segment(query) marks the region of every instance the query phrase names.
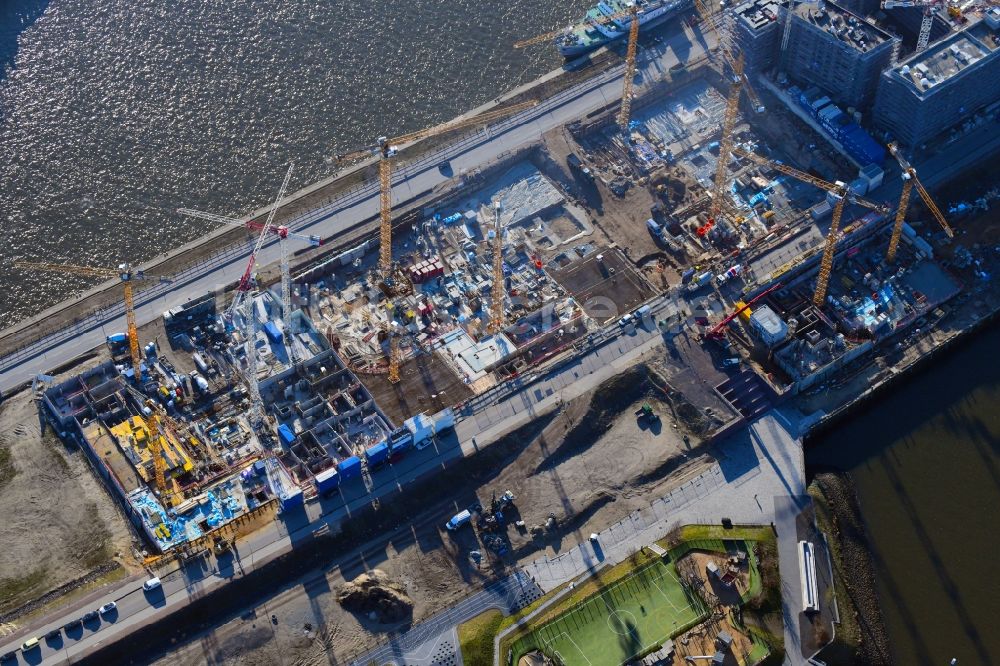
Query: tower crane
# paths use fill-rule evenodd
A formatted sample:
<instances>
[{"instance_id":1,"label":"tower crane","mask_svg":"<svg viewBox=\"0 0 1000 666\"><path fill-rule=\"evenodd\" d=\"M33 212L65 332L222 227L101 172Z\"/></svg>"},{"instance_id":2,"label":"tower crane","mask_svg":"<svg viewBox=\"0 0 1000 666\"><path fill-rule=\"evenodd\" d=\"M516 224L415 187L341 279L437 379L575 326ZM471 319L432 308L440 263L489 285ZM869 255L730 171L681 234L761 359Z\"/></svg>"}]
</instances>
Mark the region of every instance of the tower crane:
<instances>
[{"instance_id":1,"label":"tower crane","mask_svg":"<svg viewBox=\"0 0 1000 666\"><path fill-rule=\"evenodd\" d=\"M817 307L821 307L825 299L833 264L839 229L845 203L849 199L856 204L884 213L888 210L886 206L866 199L852 193L844 183L833 183L786 165L737 147L732 150L735 155L749 159L759 165L772 168L782 173L813 185L835 195L837 199L832 215L831 225L827 235L812 303Z\"/></svg>"},{"instance_id":2,"label":"tower crane","mask_svg":"<svg viewBox=\"0 0 1000 666\"><path fill-rule=\"evenodd\" d=\"M103 268L54 263L17 261L14 266L21 269L67 273L91 277L112 278L117 277L124 285L124 300L127 325L127 334L132 364L137 382L141 381L141 357L134 309L133 282L153 279L163 282L170 282L169 278L159 276L147 275L142 269L136 268L128 263L121 263L117 269Z\"/></svg>"},{"instance_id":3,"label":"tower crane","mask_svg":"<svg viewBox=\"0 0 1000 666\"><path fill-rule=\"evenodd\" d=\"M342 162L377 154L380 189L380 243L379 270L383 287L390 298L404 293L393 277L391 209L392 203L392 160L401 145L466 127L486 124L537 105L537 101L527 101L480 114L474 117L452 121L390 139L384 136L378 138L375 145L337 157ZM388 381L395 384L400 381L399 369L401 357L395 332L387 320L382 329L388 338L389 358Z\"/></svg>"},{"instance_id":4,"label":"tower crane","mask_svg":"<svg viewBox=\"0 0 1000 666\"><path fill-rule=\"evenodd\" d=\"M494 204L494 228L493 251L493 279L491 299L491 316L488 331L495 334L502 329L504 321L504 292L503 257L502 227L500 219L501 203L498 199Z\"/></svg>"},{"instance_id":5,"label":"tower crane","mask_svg":"<svg viewBox=\"0 0 1000 666\"><path fill-rule=\"evenodd\" d=\"M291 295L291 277L290 273L288 239L295 239L308 242L311 247L317 247L323 244L320 236L301 234L290 231L286 225L271 225L268 233L278 238L281 252L281 269L283 317L287 335L291 325L291 314L292 310ZM176 211L181 214L231 226L240 226L252 231L263 231L264 227L263 223L250 220L246 221L188 208L180 208ZM294 345L288 345L289 353L294 358Z\"/></svg>"},{"instance_id":6,"label":"tower crane","mask_svg":"<svg viewBox=\"0 0 1000 666\"><path fill-rule=\"evenodd\" d=\"M257 332L255 309L253 305L253 298L246 299L246 295L255 289L254 271L257 255L274 227L273 222L280 202L284 197L294 165L290 164L278 193L277 197L270 211L248 261L247 267L238 284L236 294L225 314L226 318L233 321L237 312L243 310L245 336L247 340L247 368L245 379L250 395L251 406L248 416L251 426L255 430L260 429L264 416L264 409L258 383L255 345Z\"/></svg>"},{"instance_id":7,"label":"tower crane","mask_svg":"<svg viewBox=\"0 0 1000 666\"><path fill-rule=\"evenodd\" d=\"M379 159L378 168L380 187L380 247L379 268L382 274L382 279L388 283L391 279L392 262L391 193L391 159L397 154L399 146L419 140L470 126L486 124L537 105L537 101L528 101L480 114L474 117L447 122L439 125L399 136L392 139L383 136L378 138L375 145L344 155L337 156L339 161L349 161L366 156L377 155Z\"/></svg>"},{"instance_id":8,"label":"tower crane","mask_svg":"<svg viewBox=\"0 0 1000 666\"><path fill-rule=\"evenodd\" d=\"M954 237L954 232L948 224L939 208L932 199L918 178L915 170L901 153L896 143L890 143L888 147L890 152L900 165L902 171L903 185L886 257L888 262L894 262L897 248L912 188L916 187L919 195L949 238Z\"/></svg>"},{"instance_id":9,"label":"tower crane","mask_svg":"<svg viewBox=\"0 0 1000 666\"><path fill-rule=\"evenodd\" d=\"M166 482L166 460L163 453L164 434L161 428L166 411L154 401L123 380L119 379L119 384L135 398L140 408L148 408L151 412L150 416L145 415L141 417L146 426L148 437L147 443L154 466L154 480L156 488L160 493L162 503L166 506L172 505L173 490Z\"/></svg>"},{"instance_id":10,"label":"tower crane","mask_svg":"<svg viewBox=\"0 0 1000 666\"><path fill-rule=\"evenodd\" d=\"M933 15L935 6L943 3L939 0L885 0L880 4L883 9L918 7L922 8L922 15L920 27L917 40L915 52L919 53L925 50L929 43L930 34L933 23Z\"/></svg>"},{"instance_id":11,"label":"tower crane","mask_svg":"<svg viewBox=\"0 0 1000 666\"><path fill-rule=\"evenodd\" d=\"M637 2L633 1L629 5L630 26L627 46L621 106L617 119L619 127L623 134L628 132L629 126L637 57L637 47L639 32L638 7Z\"/></svg>"},{"instance_id":12,"label":"tower crane","mask_svg":"<svg viewBox=\"0 0 1000 666\"><path fill-rule=\"evenodd\" d=\"M719 152L713 184L709 213L708 228L714 226L723 211L729 163L733 147L733 132L738 114L740 95L745 89L751 105L758 113L765 109L758 96L753 90L744 72L745 60L742 52L735 53L731 41L731 28L728 15L724 15L718 26L712 19L713 15L708 9L702 0L695 0L696 10L705 22L716 30L719 47L723 54L724 64L728 64L732 71L732 78L722 125L722 131L719 143Z\"/></svg>"}]
</instances>

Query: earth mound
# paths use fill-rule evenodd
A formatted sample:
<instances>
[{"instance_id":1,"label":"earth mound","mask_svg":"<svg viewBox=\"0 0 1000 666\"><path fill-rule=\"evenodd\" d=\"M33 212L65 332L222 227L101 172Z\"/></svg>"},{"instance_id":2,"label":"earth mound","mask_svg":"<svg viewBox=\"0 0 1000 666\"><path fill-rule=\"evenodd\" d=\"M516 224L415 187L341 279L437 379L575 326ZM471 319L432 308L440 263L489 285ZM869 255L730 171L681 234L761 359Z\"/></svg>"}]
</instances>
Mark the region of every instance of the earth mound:
<instances>
[{"instance_id":1,"label":"earth mound","mask_svg":"<svg viewBox=\"0 0 1000 666\"><path fill-rule=\"evenodd\" d=\"M337 601L348 611L366 615L369 619L382 623L395 623L412 617L413 601L408 597L403 586L395 582L382 570L374 569L342 585L337 592Z\"/></svg>"}]
</instances>

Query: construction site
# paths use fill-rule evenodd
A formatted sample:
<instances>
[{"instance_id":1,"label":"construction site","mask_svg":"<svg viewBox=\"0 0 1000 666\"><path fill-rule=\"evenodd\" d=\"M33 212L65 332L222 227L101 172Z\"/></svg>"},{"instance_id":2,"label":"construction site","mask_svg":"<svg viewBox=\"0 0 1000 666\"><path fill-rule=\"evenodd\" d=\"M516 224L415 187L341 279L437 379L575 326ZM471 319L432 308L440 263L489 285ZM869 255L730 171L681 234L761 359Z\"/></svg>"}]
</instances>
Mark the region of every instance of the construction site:
<instances>
[{"instance_id":1,"label":"construction site","mask_svg":"<svg viewBox=\"0 0 1000 666\"><path fill-rule=\"evenodd\" d=\"M936 260L931 244L903 219L913 183L949 237L953 234L898 149L892 148L898 162L866 163L852 176L853 155L829 148L783 99L813 110L823 105L794 85L768 82L762 98L725 23L718 24L722 47L709 60L670 73L632 104L615 105L473 174L461 174L454 186L395 218L389 181L397 145L456 128L453 124L393 139L340 158L344 163L375 154L382 191L379 236L290 269L288 245L323 242L274 223L276 206L265 221L246 223L263 240L278 237L282 248L281 277L271 290L258 283L253 255L230 303L208 296L162 314L165 340L140 347L136 328L107 338L115 359L67 382L38 389L60 434L84 446L155 554L194 543L235 519L276 501L286 510L356 478L371 492L373 471L450 428L467 400L585 344L605 325L628 316L657 293L675 288L687 303L688 320L667 324L693 327L708 346L719 345L733 368L739 358L776 395L808 389L906 327L923 323L962 287ZM902 173L904 188L898 203L865 199ZM118 269L130 305L132 282L147 277L125 265ZM244 222L183 208L180 213L233 226ZM26 264L33 269L103 274L103 269ZM476 120L480 124L532 106L530 101ZM625 77L624 99L631 101L633 77Z\"/></svg>"},{"instance_id":2,"label":"construction site","mask_svg":"<svg viewBox=\"0 0 1000 666\"><path fill-rule=\"evenodd\" d=\"M661 390L683 435L678 452L794 396L821 390L883 349L936 324L971 283L990 280L986 265L954 241L953 206L936 204L910 160L915 152L891 141L878 143L823 81L766 75L748 59L753 53L733 21L756 20L777 49L781 17L791 51L807 48L797 31L820 25L821 40L840 34L864 55L899 39L808 10L777 13L757 3L742 4L723 19L702 7L701 29L718 31L720 47L707 58L672 70L636 90L638 22L627 41L622 99L472 172L451 173L446 186L394 210L392 172L399 146L468 126L495 124L536 104L529 102L375 144L339 159L345 164L374 157L379 189L377 233L350 244L295 232L277 219L291 170L266 216L247 222L186 208L179 213L246 228L255 248L235 289L191 299L140 328L133 310L133 284L160 279L125 264L113 269L21 262L18 268L117 278L123 283L127 330L107 336L105 360L68 379L39 374L31 385L42 415L63 441L79 447L142 541L143 562L221 550L278 516L301 515L307 502L347 507L359 497L379 509L378 486L437 469L438 444L506 387L525 381L640 326L659 331L669 352ZM500 562L513 550L514 561L544 544L526 530L482 545ZM280 244L280 272L266 280L256 255L267 242ZM629 478L641 471L658 484L683 463L681 454L666 471L659 463L618 470ZM589 497L575 531L610 499ZM498 476L524 499L536 491L509 476ZM670 300L673 314L659 318L649 304ZM881 68L870 88L849 93L870 104ZM989 17L976 21L977 32L1000 32ZM306 262L293 259L302 244L312 249ZM641 420L654 416L648 404L636 413ZM900 55L886 46L887 65Z\"/></svg>"}]
</instances>

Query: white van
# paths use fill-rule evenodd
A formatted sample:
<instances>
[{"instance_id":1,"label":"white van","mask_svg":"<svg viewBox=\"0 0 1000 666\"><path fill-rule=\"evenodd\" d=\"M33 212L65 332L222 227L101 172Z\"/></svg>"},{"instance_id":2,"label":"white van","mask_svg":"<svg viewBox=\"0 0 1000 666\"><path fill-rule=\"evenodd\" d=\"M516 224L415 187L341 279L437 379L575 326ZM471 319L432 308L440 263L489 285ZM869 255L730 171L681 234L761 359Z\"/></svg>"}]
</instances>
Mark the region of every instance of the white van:
<instances>
[{"instance_id":1,"label":"white van","mask_svg":"<svg viewBox=\"0 0 1000 666\"><path fill-rule=\"evenodd\" d=\"M464 510L457 514L450 519L446 525L446 528L450 531L455 531L471 521L471 514L469 510Z\"/></svg>"},{"instance_id":2,"label":"white van","mask_svg":"<svg viewBox=\"0 0 1000 666\"><path fill-rule=\"evenodd\" d=\"M157 577L153 577L144 582L142 586L144 591L151 591L161 587L161 580Z\"/></svg>"}]
</instances>

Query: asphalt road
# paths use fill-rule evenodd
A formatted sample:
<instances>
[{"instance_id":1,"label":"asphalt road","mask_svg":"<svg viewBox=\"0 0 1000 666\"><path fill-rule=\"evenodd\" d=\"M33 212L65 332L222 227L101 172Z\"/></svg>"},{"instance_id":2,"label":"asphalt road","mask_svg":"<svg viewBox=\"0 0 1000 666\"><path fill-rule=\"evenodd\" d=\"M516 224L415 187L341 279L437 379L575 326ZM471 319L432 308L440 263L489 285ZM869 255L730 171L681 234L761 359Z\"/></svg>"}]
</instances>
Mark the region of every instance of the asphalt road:
<instances>
[{"instance_id":1,"label":"asphalt road","mask_svg":"<svg viewBox=\"0 0 1000 666\"><path fill-rule=\"evenodd\" d=\"M409 200L450 180L436 166L447 159L454 174L469 171L540 139L542 133L573 121L621 97L621 67L616 68L576 86L535 107L520 113L456 145L444 148L396 170L393 199L398 202ZM9 390L34 376L75 358L104 343L108 335L125 330L125 319L120 307L113 307L96 322L64 332L53 332L28 358L0 359L0 391ZM251 247L222 258L215 264L202 266L155 290L154 297L138 295L135 310L139 326L153 320L167 310L195 297L214 292L238 280L244 271ZM373 181L359 191L351 193L289 225L295 230L330 238L375 218L378 210L377 183ZM644 50L640 58L638 92L675 64L698 59L706 53L702 43L714 48L715 32L704 43L684 25L683 30ZM257 259L261 266L280 260L278 243L274 242L264 246Z\"/></svg>"}]
</instances>

